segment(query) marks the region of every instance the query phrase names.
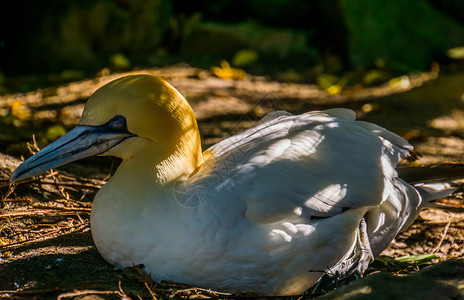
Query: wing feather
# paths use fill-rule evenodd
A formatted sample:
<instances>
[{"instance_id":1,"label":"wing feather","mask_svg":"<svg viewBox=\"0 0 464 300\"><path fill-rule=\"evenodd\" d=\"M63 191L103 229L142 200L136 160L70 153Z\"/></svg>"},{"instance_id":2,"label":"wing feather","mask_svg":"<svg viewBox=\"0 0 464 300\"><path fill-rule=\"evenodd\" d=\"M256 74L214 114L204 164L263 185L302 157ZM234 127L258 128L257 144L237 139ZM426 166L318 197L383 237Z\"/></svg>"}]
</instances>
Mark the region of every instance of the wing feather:
<instances>
[{"instance_id":1,"label":"wing feather","mask_svg":"<svg viewBox=\"0 0 464 300\"><path fill-rule=\"evenodd\" d=\"M385 191L389 191L392 179L396 174L394 169L400 158L405 156L410 146L405 140L381 127L365 122L354 121L354 112L347 110L340 109L326 112L313 112L296 116L284 114L262 121L252 128L236 136L226 139L207 150L212 154L204 163L196 174L190 178L188 186L209 186L208 201L239 201L244 204L246 217L251 221L257 223L270 223L288 220L308 222L313 218L333 216L351 208L380 205L388 196Z\"/></svg>"}]
</instances>

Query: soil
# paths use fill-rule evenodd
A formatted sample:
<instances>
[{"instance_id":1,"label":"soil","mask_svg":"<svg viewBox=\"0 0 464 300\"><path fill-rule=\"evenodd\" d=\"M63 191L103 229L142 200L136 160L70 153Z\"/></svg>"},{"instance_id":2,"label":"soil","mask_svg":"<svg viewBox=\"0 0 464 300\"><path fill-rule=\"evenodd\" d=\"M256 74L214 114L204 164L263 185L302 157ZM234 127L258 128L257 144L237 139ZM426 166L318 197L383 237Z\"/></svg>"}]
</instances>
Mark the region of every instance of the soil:
<instances>
[{"instance_id":1,"label":"soil","mask_svg":"<svg viewBox=\"0 0 464 300\"><path fill-rule=\"evenodd\" d=\"M255 297L255 295L227 295L171 282L154 283L139 267L117 270L101 258L93 243L89 226L89 216L94 195L114 171L119 162L111 158L88 158L49 172L44 176L13 186L8 183L9 174L21 163L21 156L27 157L54 139L59 132L68 130L77 124L86 99L100 86L118 77L129 73L108 75L25 93L0 96L0 194L2 198L0 214L0 295L7 298L26 299L70 299L171 298L175 299ZM430 265L448 261L453 263L433 266L442 271L428 274L437 274L436 281L447 281L446 288L453 290L448 294L464 298L464 283L456 268L462 264L464 253L464 226L463 199L462 179L464 174L463 156L464 148L464 74L439 74L435 72L397 78L379 86L369 88L358 86L344 89L341 94L331 95L313 85L273 82L265 78L249 76L244 80L221 80L207 71L184 66L175 66L166 68L135 71L130 73L145 73L163 76L189 100L198 119L204 149L226 137L249 127L271 110L286 110L294 113L338 107L347 107L356 111L358 118L376 123L398 133L409 140L422 155L413 163L405 162L399 172L414 182L430 178L452 181L458 188L455 194L440 202L450 209L425 209L408 230L399 234L395 240L369 268L368 275L353 284L361 284L381 271L392 275L385 280L404 278L408 280L419 270L427 271ZM399 262L393 259L410 255L410 262ZM413 257L420 254L427 254L422 257Z\"/></svg>"}]
</instances>

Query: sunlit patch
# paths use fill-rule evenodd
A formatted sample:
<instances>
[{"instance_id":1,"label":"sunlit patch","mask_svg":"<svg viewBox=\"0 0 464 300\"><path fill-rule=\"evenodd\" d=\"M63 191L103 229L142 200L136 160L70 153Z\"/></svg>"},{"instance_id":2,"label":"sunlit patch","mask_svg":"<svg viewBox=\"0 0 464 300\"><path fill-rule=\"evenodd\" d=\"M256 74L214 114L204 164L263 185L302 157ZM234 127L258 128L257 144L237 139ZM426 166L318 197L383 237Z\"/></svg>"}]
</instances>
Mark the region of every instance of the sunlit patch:
<instances>
[{"instance_id":1,"label":"sunlit patch","mask_svg":"<svg viewBox=\"0 0 464 300\"><path fill-rule=\"evenodd\" d=\"M389 81L388 83L391 89L398 89L402 90L403 89L409 89L411 86L411 82L408 76L404 75L403 76L394 78Z\"/></svg>"},{"instance_id":2,"label":"sunlit patch","mask_svg":"<svg viewBox=\"0 0 464 300\"><path fill-rule=\"evenodd\" d=\"M298 231L297 227L293 224L289 222L284 222L283 224L282 222L282 227L286 229L285 230L293 234L296 234Z\"/></svg>"},{"instance_id":3,"label":"sunlit patch","mask_svg":"<svg viewBox=\"0 0 464 300\"><path fill-rule=\"evenodd\" d=\"M333 206L345 197L347 192L347 188L346 184L330 184L320 190L312 197L305 201L305 207L313 208L316 204L318 211L324 212L328 212L335 209L341 209L338 207Z\"/></svg>"},{"instance_id":4,"label":"sunlit patch","mask_svg":"<svg viewBox=\"0 0 464 300\"><path fill-rule=\"evenodd\" d=\"M464 47L454 47L456 48L452 48L447 51L447 54L450 58L458 60L459 59L464 59Z\"/></svg>"},{"instance_id":5,"label":"sunlit patch","mask_svg":"<svg viewBox=\"0 0 464 300\"><path fill-rule=\"evenodd\" d=\"M293 212L294 212L295 215L300 216L302 215L302 208L300 207L296 207Z\"/></svg>"},{"instance_id":6,"label":"sunlit patch","mask_svg":"<svg viewBox=\"0 0 464 300\"><path fill-rule=\"evenodd\" d=\"M334 128L339 127L339 123L337 122L328 122L328 123L324 125L329 128Z\"/></svg>"},{"instance_id":7,"label":"sunlit patch","mask_svg":"<svg viewBox=\"0 0 464 300\"><path fill-rule=\"evenodd\" d=\"M211 67L211 72L218 77L225 80L242 80L246 79L247 75L245 71L241 70L242 69L231 68L228 62L224 60L223 59L220 63L220 67Z\"/></svg>"},{"instance_id":8,"label":"sunlit patch","mask_svg":"<svg viewBox=\"0 0 464 300\"><path fill-rule=\"evenodd\" d=\"M456 108L451 111L450 113L440 116L429 121L428 124L431 127L437 129L451 131L464 131L464 111ZM464 94L462 97L464 102Z\"/></svg>"},{"instance_id":9,"label":"sunlit patch","mask_svg":"<svg viewBox=\"0 0 464 300\"><path fill-rule=\"evenodd\" d=\"M282 239L286 242L290 242L292 239L292 238L289 234L282 230L276 229L275 229L271 231L271 235L275 237L276 238Z\"/></svg>"},{"instance_id":10,"label":"sunlit patch","mask_svg":"<svg viewBox=\"0 0 464 300\"><path fill-rule=\"evenodd\" d=\"M315 231L315 227L311 225L307 224L297 224L295 225L298 230L298 232L302 234L304 236L308 236L313 232Z\"/></svg>"},{"instance_id":11,"label":"sunlit patch","mask_svg":"<svg viewBox=\"0 0 464 300\"><path fill-rule=\"evenodd\" d=\"M385 221L385 213L381 212L378 216L378 220L376 228L373 229L372 232L375 233L384 225Z\"/></svg>"}]
</instances>

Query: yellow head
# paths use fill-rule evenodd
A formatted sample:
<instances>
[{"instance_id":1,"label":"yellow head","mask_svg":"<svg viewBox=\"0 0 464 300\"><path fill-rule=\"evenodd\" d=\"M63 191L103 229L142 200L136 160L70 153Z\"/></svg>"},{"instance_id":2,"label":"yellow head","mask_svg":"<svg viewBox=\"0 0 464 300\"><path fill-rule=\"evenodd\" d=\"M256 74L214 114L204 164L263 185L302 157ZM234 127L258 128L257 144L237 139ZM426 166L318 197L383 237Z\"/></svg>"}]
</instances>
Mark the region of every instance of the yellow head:
<instances>
[{"instance_id":1,"label":"yellow head","mask_svg":"<svg viewBox=\"0 0 464 300\"><path fill-rule=\"evenodd\" d=\"M155 169L153 172L159 181L168 181L188 174L201 164L202 160L201 151L201 143L197 124L192 109L182 95L170 85L160 78L147 75L132 75L115 80L96 91L89 99L85 107L78 126L66 135L45 148L32 157L19 168L12 177L12 181L18 180L39 174L48 169L85 157L93 155L113 155L123 158L123 164L131 164L133 169L143 167Z\"/></svg>"},{"instance_id":2,"label":"yellow head","mask_svg":"<svg viewBox=\"0 0 464 300\"><path fill-rule=\"evenodd\" d=\"M111 82L97 90L89 99L85 106L79 125L89 125L94 126L101 125L107 122L116 115L121 115L125 117L127 121L127 127L129 131L139 136L153 140L164 141L178 137L183 131L190 127L197 129L197 125L192 110L181 94L161 78L147 75L133 75L120 78Z\"/></svg>"}]
</instances>

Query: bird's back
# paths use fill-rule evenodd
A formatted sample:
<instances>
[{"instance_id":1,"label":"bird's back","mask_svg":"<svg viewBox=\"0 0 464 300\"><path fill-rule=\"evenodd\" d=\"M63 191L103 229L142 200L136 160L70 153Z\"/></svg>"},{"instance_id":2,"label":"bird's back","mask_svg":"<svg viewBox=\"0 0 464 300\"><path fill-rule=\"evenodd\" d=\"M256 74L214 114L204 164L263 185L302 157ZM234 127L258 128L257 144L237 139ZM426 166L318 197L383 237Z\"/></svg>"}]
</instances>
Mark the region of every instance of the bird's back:
<instances>
[{"instance_id":1,"label":"bird's back","mask_svg":"<svg viewBox=\"0 0 464 300\"><path fill-rule=\"evenodd\" d=\"M312 270L325 271L347 257L353 249L360 220L366 215L372 217L369 221L370 237L377 254L385 248L408 219L416 215L421 200L415 188L397 178L395 168L401 158L406 157L412 148L406 141L395 134L373 124L355 121L352 112L347 110L334 110L323 112L313 112L296 116L285 114L269 117L252 128L238 135L228 138L207 150L209 157L189 179L178 186L177 201L190 209L197 208L205 217L214 216L218 223L208 225L216 234L210 233L211 238L231 248L226 256L234 257L236 271L246 275L254 267L250 289L279 289L276 293L298 292L314 283L324 273L307 271ZM280 285L256 287L259 278L274 278ZM237 281L237 285L245 285L246 278Z\"/></svg>"}]
</instances>

